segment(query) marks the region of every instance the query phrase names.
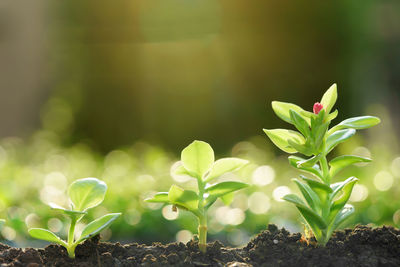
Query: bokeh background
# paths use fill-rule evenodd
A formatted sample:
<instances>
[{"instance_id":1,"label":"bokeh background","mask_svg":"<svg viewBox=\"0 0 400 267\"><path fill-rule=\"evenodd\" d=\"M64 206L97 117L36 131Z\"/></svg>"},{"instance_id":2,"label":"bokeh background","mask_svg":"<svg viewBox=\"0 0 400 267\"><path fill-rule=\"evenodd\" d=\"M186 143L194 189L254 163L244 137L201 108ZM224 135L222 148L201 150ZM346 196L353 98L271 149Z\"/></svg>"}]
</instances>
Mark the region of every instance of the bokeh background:
<instances>
[{"instance_id":1,"label":"bokeh background","mask_svg":"<svg viewBox=\"0 0 400 267\"><path fill-rule=\"evenodd\" d=\"M231 246L241 246L270 222L293 231L303 231L296 209L280 199L286 193L297 190L289 180L299 174L288 165L286 155L276 149L263 134L262 128L288 127L273 114L269 102L276 100L296 103L309 110L331 84L337 82L339 91L337 122L347 117L367 114L380 116L383 121L378 127L361 133L336 149L336 154L352 153L371 157L374 161L366 166L355 166L341 173L337 180L353 175L361 178L350 199L358 211L349 224L400 225L400 154L398 136L400 132L400 2L395 0L369 0L361 2L353 0L293 2L277 1L237 0L55 1L1 0L0 8L0 215L8 220L1 233L6 242L19 246L45 244L30 239L27 234L27 227L47 227L63 236L66 230L67 219L49 209L45 204L51 201L67 205L66 188L76 178L97 177L107 182L109 189L103 205L92 210L87 221L108 211L123 212L123 216L102 234L104 239L145 243L189 240L196 231L196 219L186 212L173 213L170 207L144 203L143 199L158 191L166 191L172 182L193 188L193 181L170 176L170 168L179 158L180 151L194 139L206 140L213 146L217 157L236 156L249 159L252 163L242 170L227 177L249 182L253 187L236 194L234 201L228 208L218 201L210 211L210 240L218 239Z\"/></svg>"}]
</instances>

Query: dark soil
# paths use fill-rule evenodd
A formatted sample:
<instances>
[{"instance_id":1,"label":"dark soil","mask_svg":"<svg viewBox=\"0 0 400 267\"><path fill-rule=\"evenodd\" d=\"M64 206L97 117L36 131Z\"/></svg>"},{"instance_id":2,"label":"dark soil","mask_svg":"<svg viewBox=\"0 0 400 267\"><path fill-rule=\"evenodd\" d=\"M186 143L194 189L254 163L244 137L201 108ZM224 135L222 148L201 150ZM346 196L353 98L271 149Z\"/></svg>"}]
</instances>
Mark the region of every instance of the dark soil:
<instances>
[{"instance_id":1,"label":"dark soil","mask_svg":"<svg viewBox=\"0 0 400 267\"><path fill-rule=\"evenodd\" d=\"M28 248L24 249L14 248L0 244L0 267L13 266L79 266L83 267L98 266L228 266L232 267L253 266L355 266L400 266L400 230L392 227L385 227L373 228L365 226L358 226L353 229L337 230L325 247L318 247L315 242L305 240L300 233L291 234L284 229L279 229L274 225L269 225L267 230L258 235L243 248L226 248L218 242L209 243L206 255L199 252L196 242L191 241L186 244L180 243L173 243L165 245L156 242L151 246L140 245L136 243L124 245L117 243L111 243L99 242L99 237L92 238L76 248L76 260L69 259L65 249L57 245L50 245L43 249Z\"/></svg>"}]
</instances>

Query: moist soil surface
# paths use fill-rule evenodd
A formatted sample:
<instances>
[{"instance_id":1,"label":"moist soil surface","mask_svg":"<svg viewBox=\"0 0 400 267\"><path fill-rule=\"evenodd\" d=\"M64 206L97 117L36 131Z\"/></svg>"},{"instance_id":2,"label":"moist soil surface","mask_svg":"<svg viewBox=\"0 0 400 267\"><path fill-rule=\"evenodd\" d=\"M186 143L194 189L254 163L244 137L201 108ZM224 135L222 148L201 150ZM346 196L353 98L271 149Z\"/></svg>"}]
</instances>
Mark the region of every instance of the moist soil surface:
<instances>
[{"instance_id":1,"label":"moist soil surface","mask_svg":"<svg viewBox=\"0 0 400 267\"><path fill-rule=\"evenodd\" d=\"M154 243L150 246L142 245L137 243L122 245L118 243L100 242L97 236L76 247L76 259L68 258L66 251L63 247L56 245L50 245L42 249L25 248L27 249L14 248L0 244L0 266L27 266L31 267L42 266L80 266L84 267L97 266L228 266L232 267L253 266L355 266L400 266L400 229L385 226L376 228L364 226L357 226L353 229L347 229L336 231L325 247L319 247L313 240L308 241L299 233L292 234L284 229L279 229L274 225L268 225L268 229L262 232L252 239L244 248L231 248L225 247L218 241L208 244L207 254L199 252L196 242L191 241L186 244L180 243L173 243L165 245L158 243Z\"/></svg>"}]
</instances>

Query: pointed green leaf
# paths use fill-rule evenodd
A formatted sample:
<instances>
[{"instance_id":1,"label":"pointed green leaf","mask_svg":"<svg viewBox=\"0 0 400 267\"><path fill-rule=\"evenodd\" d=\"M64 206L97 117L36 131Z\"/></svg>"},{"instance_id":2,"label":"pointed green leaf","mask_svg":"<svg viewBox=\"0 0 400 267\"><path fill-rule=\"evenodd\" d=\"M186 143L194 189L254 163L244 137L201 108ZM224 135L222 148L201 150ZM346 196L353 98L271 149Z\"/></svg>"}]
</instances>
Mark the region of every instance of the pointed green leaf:
<instances>
[{"instance_id":1,"label":"pointed green leaf","mask_svg":"<svg viewBox=\"0 0 400 267\"><path fill-rule=\"evenodd\" d=\"M297 185L303 196L306 201L312 210L319 210L320 208L320 201L318 195L312 190L308 184L304 184L302 183L297 179L292 179L293 182Z\"/></svg>"},{"instance_id":2,"label":"pointed green leaf","mask_svg":"<svg viewBox=\"0 0 400 267\"><path fill-rule=\"evenodd\" d=\"M77 216L85 214L87 214L87 212L83 211L76 211L67 209L58 205L54 203L48 203L48 204L51 208L51 209L63 212L64 213L69 216Z\"/></svg>"},{"instance_id":3,"label":"pointed green leaf","mask_svg":"<svg viewBox=\"0 0 400 267\"><path fill-rule=\"evenodd\" d=\"M334 84L326 91L321 100L321 103L326 112L326 114L329 114L332 108L336 102L337 98L337 86L338 85Z\"/></svg>"},{"instance_id":4,"label":"pointed green leaf","mask_svg":"<svg viewBox=\"0 0 400 267\"><path fill-rule=\"evenodd\" d=\"M313 154L312 149L308 144L302 144L298 143L292 139L290 139L289 141L288 139L288 144L292 147L298 152L302 154L307 156L311 156Z\"/></svg>"},{"instance_id":5,"label":"pointed green leaf","mask_svg":"<svg viewBox=\"0 0 400 267\"><path fill-rule=\"evenodd\" d=\"M158 192L160 193L156 193L152 198L148 198L144 200L147 202L156 203L170 203L168 196L168 192Z\"/></svg>"},{"instance_id":6,"label":"pointed green leaf","mask_svg":"<svg viewBox=\"0 0 400 267\"><path fill-rule=\"evenodd\" d=\"M333 231L336 229L346 220L353 214L355 210L353 206L349 204L346 204L340 211L337 215L331 227Z\"/></svg>"},{"instance_id":7,"label":"pointed green leaf","mask_svg":"<svg viewBox=\"0 0 400 267\"><path fill-rule=\"evenodd\" d=\"M335 218L338 213L344 206L347 202L351 195L352 190L355 184L358 180L358 179L354 177L350 177L345 181L341 183L332 186L334 191L331 197L331 201L333 200L330 210L329 218L329 222L330 222ZM340 191L341 194L337 197L336 197Z\"/></svg>"},{"instance_id":8,"label":"pointed green leaf","mask_svg":"<svg viewBox=\"0 0 400 267\"><path fill-rule=\"evenodd\" d=\"M347 128L359 130L360 129L364 129L372 127L380 123L380 119L378 117L370 116L359 116L361 117L356 117L347 119L343 121L331 129L329 132L332 133L338 130L345 129L349 129Z\"/></svg>"},{"instance_id":9,"label":"pointed green leaf","mask_svg":"<svg viewBox=\"0 0 400 267\"><path fill-rule=\"evenodd\" d=\"M297 166L300 167L313 167L319 161L322 156L322 153L319 154L308 159L302 160L297 162Z\"/></svg>"},{"instance_id":10,"label":"pointed green leaf","mask_svg":"<svg viewBox=\"0 0 400 267\"><path fill-rule=\"evenodd\" d=\"M298 151L289 145L288 141L289 139L293 139L299 142L300 143L304 143L305 141L304 137L300 134L297 132L290 130L282 129L278 129L270 130L264 129L264 131L273 143L279 148L284 151L288 153L295 153Z\"/></svg>"},{"instance_id":11,"label":"pointed green leaf","mask_svg":"<svg viewBox=\"0 0 400 267\"><path fill-rule=\"evenodd\" d=\"M290 116L291 120L297 129L306 137L310 136L310 126L304 118L298 113L292 109L290 111Z\"/></svg>"},{"instance_id":12,"label":"pointed green leaf","mask_svg":"<svg viewBox=\"0 0 400 267\"><path fill-rule=\"evenodd\" d=\"M329 121L329 122L333 120L337 117L338 113L338 110L333 111L335 112L330 113L327 117L327 121Z\"/></svg>"},{"instance_id":13,"label":"pointed green leaf","mask_svg":"<svg viewBox=\"0 0 400 267\"><path fill-rule=\"evenodd\" d=\"M307 160L300 157L294 156L290 156L288 157L290 165L300 170L302 170L310 173L322 179L322 174L318 164L315 164L315 165L311 167L306 167L300 166L299 167L297 163L300 161Z\"/></svg>"},{"instance_id":14,"label":"pointed green leaf","mask_svg":"<svg viewBox=\"0 0 400 267\"><path fill-rule=\"evenodd\" d=\"M215 197L217 198L235 191L248 187L249 185L241 182L227 181L228 182L223 182L212 185L205 188L205 193L209 193L209 197Z\"/></svg>"},{"instance_id":15,"label":"pointed green leaf","mask_svg":"<svg viewBox=\"0 0 400 267\"><path fill-rule=\"evenodd\" d=\"M327 185L320 182L306 177L301 175L300 177L315 191L320 190L322 190L329 194L333 192L332 188Z\"/></svg>"},{"instance_id":16,"label":"pointed green leaf","mask_svg":"<svg viewBox=\"0 0 400 267\"><path fill-rule=\"evenodd\" d=\"M67 246L66 242L62 240L57 236L53 233L48 230L40 228L32 228L28 230L29 234L34 238L51 242L59 244L65 247Z\"/></svg>"},{"instance_id":17,"label":"pointed green leaf","mask_svg":"<svg viewBox=\"0 0 400 267\"><path fill-rule=\"evenodd\" d=\"M84 211L90 208L92 208L100 204L104 199L107 190L107 186L104 182L99 180L95 178L86 178L80 179L75 181L70 185L68 190L68 194L74 206L74 210L80 211Z\"/></svg>"},{"instance_id":18,"label":"pointed green leaf","mask_svg":"<svg viewBox=\"0 0 400 267\"><path fill-rule=\"evenodd\" d=\"M249 163L247 162L249 161L237 158L224 158L218 160L213 164L212 168L209 173L205 178L205 181L209 181L220 176L225 173L235 171L241 168L245 165Z\"/></svg>"},{"instance_id":19,"label":"pointed green leaf","mask_svg":"<svg viewBox=\"0 0 400 267\"><path fill-rule=\"evenodd\" d=\"M98 218L87 225L86 226L82 231L81 235L77 243L81 243L81 242L94 236L98 234L103 230L106 228L113 222L122 214L120 213L110 213L112 214L107 214L99 218Z\"/></svg>"},{"instance_id":20,"label":"pointed green leaf","mask_svg":"<svg viewBox=\"0 0 400 267\"><path fill-rule=\"evenodd\" d=\"M196 174L196 178L201 179L211 168L214 162L214 152L212 148L208 143L201 141L196 140L193 142L182 151L181 156L181 160L183 165L185 169L194 174Z\"/></svg>"},{"instance_id":21,"label":"pointed green leaf","mask_svg":"<svg viewBox=\"0 0 400 267\"><path fill-rule=\"evenodd\" d=\"M296 205L296 206L313 231L319 229L325 229L327 226L323 219L316 213L308 207L305 204L298 196L293 194L290 194L285 196L284 195L283 199Z\"/></svg>"},{"instance_id":22,"label":"pointed green leaf","mask_svg":"<svg viewBox=\"0 0 400 267\"><path fill-rule=\"evenodd\" d=\"M345 155L337 157L329 162L330 167L331 165L330 173L330 177L334 177L338 172L347 167L351 165L356 163L367 162L371 162L371 159L366 158L364 157L349 155Z\"/></svg>"},{"instance_id":23,"label":"pointed green leaf","mask_svg":"<svg viewBox=\"0 0 400 267\"><path fill-rule=\"evenodd\" d=\"M305 111L300 107L294 104L284 102L274 101L272 103L272 107L276 115L283 120L289 123L293 124L293 122L291 119L290 114L290 110L294 110L295 111L304 117L304 118L309 124L309 119L313 114L313 113Z\"/></svg>"},{"instance_id":24,"label":"pointed green leaf","mask_svg":"<svg viewBox=\"0 0 400 267\"><path fill-rule=\"evenodd\" d=\"M175 185L172 185L170 189L168 194L169 202L173 204L181 206L189 210L193 211L198 209L198 204L199 198L196 192L189 190L185 190Z\"/></svg>"},{"instance_id":25,"label":"pointed green leaf","mask_svg":"<svg viewBox=\"0 0 400 267\"><path fill-rule=\"evenodd\" d=\"M332 134L328 136L326 143L326 152L329 153L334 147L348 139L353 136L356 132L354 129L344 129L346 130L341 130L337 131Z\"/></svg>"}]
</instances>

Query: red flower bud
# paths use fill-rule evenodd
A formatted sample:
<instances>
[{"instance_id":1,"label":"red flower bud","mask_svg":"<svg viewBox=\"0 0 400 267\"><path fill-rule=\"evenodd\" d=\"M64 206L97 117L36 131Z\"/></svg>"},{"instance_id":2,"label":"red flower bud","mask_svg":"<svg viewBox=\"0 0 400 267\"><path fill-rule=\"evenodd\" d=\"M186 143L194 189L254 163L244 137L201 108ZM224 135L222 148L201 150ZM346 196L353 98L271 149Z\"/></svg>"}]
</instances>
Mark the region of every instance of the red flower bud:
<instances>
[{"instance_id":1,"label":"red flower bud","mask_svg":"<svg viewBox=\"0 0 400 267\"><path fill-rule=\"evenodd\" d=\"M319 114L319 112L323 109L323 105L321 103L317 102L316 102L313 107L313 110L314 114Z\"/></svg>"}]
</instances>

